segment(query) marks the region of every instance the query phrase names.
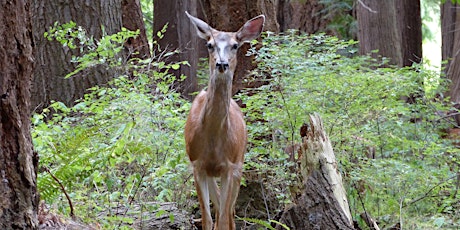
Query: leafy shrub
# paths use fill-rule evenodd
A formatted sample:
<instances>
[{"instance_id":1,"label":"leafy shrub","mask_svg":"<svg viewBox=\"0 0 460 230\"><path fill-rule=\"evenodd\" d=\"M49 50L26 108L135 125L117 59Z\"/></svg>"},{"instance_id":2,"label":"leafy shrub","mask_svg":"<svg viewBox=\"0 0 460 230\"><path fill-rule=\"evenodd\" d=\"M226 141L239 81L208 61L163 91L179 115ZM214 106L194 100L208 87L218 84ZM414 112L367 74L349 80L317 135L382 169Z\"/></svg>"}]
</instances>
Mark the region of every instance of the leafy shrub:
<instances>
[{"instance_id":1,"label":"leafy shrub","mask_svg":"<svg viewBox=\"0 0 460 230\"><path fill-rule=\"evenodd\" d=\"M291 202L290 187L296 186L295 161L297 156L285 148L301 142L298 130L312 112L321 113L326 130L332 141L349 196L350 208L354 218L362 222L359 216L363 212L369 213L383 225L389 226L396 222L415 228L427 228L459 226L458 209L459 197L456 185L459 167L458 150L451 142L443 138L442 130L450 126L445 112L452 108L440 97L446 84L437 74L418 65L408 68L379 68L385 59L374 60L369 57L355 56L355 41L343 41L323 35L306 35L290 32L283 35L266 34L260 49L252 49L260 66L251 74L266 84L259 88L246 90L237 96L243 102L250 140L245 166L246 172L256 173L269 190L266 195L275 197L282 204ZM38 178L38 185L42 198L64 213L69 213L69 208L59 185L51 174L58 178L75 204L76 215L91 223L96 216L105 229L135 221L116 211L119 206L128 206L149 201L174 201L185 207L192 194L191 175L185 155L182 132L189 105L170 85L177 79L166 70L179 68L181 63L166 64L158 59L119 61L118 53L98 52L122 45L124 39L137 34L125 31L94 42L76 25L64 25L47 34L67 45L77 41L88 41L74 46L83 50L82 57L73 58L83 67L110 63L109 67L123 69L107 87L93 87L89 93L71 108L57 101L46 111L33 117L33 138L35 149L39 152L41 169ZM104 63L96 61L93 51L106 56ZM284 207L280 206L267 212L275 214ZM414 96L415 102L409 103L402 99ZM255 220L256 223L269 223L273 221Z\"/></svg>"},{"instance_id":2,"label":"leafy shrub","mask_svg":"<svg viewBox=\"0 0 460 230\"><path fill-rule=\"evenodd\" d=\"M87 67L110 62L110 67L127 70L116 72L132 74L116 76L107 86L97 86L90 89L88 94L71 108L60 102L55 102L41 114L35 114L32 119L33 127L33 142L40 156L40 172L38 176L38 187L42 199L54 206L63 213L70 213L69 207L58 183L51 175L55 176L63 186L74 204L76 215L87 221L93 221L97 216L102 225L108 228L126 223L131 224L134 220L114 211L121 206L129 207L135 204L156 201L167 201L184 202L191 185L188 177L189 173L182 132L189 103L170 87L176 78L168 73L168 69L178 69L182 63L165 64L162 60L152 59L123 62L118 58L124 41L138 33L125 30L113 35L106 35L99 42L87 37L82 28L72 23L52 28L47 35L51 39L55 39L72 48L82 49L82 56L72 58L80 65L72 74ZM113 50L108 53L103 50Z\"/></svg>"},{"instance_id":3,"label":"leafy shrub","mask_svg":"<svg viewBox=\"0 0 460 230\"><path fill-rule=\"evenodd\" d=\"M274 188L288 188L292 181L292 175L284 175L291 163L284 148L300 142L299 127L308 120L308 115L314 112L320 113L340 164L340 169L345 176L352 214L359 220L359 214L366 211L375 217L384 225L389 225L398 221L416 227L419 219L428 216L441 215L450 220L454 220L454 203L460 200L456 187L459 162L455 156L459 150L443 137L442 131L450 126L445 112L452 108L439 97L446 84L437 74L418 65L405 68L380 68L385 59L374 60L366 56L355 56L355 41L343 41L324 35L305 35L293 31L283 35L267 34L259 50L252 49L260 66L252 73L267 84L240 96L245 106L252 146L249 150L248 168L258 166L263 174L276 175L276 179L267 181ZM407 103L405 98L415 98L413 103Z\"/></svg>"}]
</instances>

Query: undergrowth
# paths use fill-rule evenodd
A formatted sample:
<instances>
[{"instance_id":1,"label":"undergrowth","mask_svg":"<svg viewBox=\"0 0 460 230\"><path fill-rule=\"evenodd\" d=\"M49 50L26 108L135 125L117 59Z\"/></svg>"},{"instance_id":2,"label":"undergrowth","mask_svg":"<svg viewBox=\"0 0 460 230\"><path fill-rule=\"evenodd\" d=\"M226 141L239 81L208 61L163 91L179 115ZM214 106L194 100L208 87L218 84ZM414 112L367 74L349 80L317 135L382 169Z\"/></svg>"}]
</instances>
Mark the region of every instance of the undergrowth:
<instances>
[{"instance_id":1,"label":"undergrowth","mask_svg":"<svg viewBox=\"0 0 460 230\"><path fill-rule=\"evenodd\" d=\"M298 156L287 148L300 143L299 129L308 119L308 115L317 112L322 116L327 133L331 139L345 183L352 215L362 228L366 225L359 215L365 211L386 228L397 222L411 229L460 227L458 183L459 168L458 149L449 141L443 138L442 130L449 128L449 103L442 96L446 83L434 73L418 65L405 68L380 68L386 59L375 60L355 54L356 42L339 40L325 35L306 35L290 32L282 35L266 34L259 49L251 49L258 63L258 68L252 72L252 79L266 82L262 87L245 90L236 97L242 101L249 135L248 151L245 157L245 175L255 175L267 188L264 195L280 202L267 212L272 218L291 201L290 190L296 183L295 167ZM93 47L83 49L83 56L73 58L83 68L112 60L110 68L117 68L119 74L106 86L95 86L71 108L57 101L42 113L33 115L33 142L40 156L38 187L42 199L63 214L70 214L70 208L64 193L72 200L76 216L91 224L96 219L103 229L125 228L135 220L125 215L130 209L120 213L118 208L153 202L176 202L180 208L190 210L196 205L191 173L186 156L182 130L190 105L171 86L177 79L167 70L180 68L181 63L167 64L155 57L173 55L166 52L146 60L121 61L115 53L102 51L121 45L128 38L137 34L125 30L115 35L107 35L99 42L87 37L84 30L73 25L64 25L48 34L58 40L71 48ZM245 216L247 220L267 227L276 220L261 220ZM145 210L158 211L159 206L153 204ZM69 42L88 41L71 47ZM412 103L405 102L407 98L415 98ZM101 60L100 55L111 55ZM53 176L63 185L65 192ZM65 36L75 36L73 40Z\"/></svg>"},{"instance_id":2,"label":"undergrowth","mask_svg":"<svg viewBox=\"0 0 460 230\"><path fill-rule=\"evenodd\" d=\"M430 227L460 227L460 216L458 211L459 195L459 165L458 150L451 140L445 139L445 131L449 129L452 121L447 112L453 109L448 100L442 96L448 83L438 77L438 73L426 69L419 65L403 68L391 67L383 68L388 60L356 55L356 42L339 40L335 38L319 34L309 36L292 31L283 35L267 34L260 49L252 49L259 66L253 73L253 79L267 83L260 88L248 90L239 97L246 105L245 110L252 144L248 154L247 167L270 166L262 170L273 170L277 172L279 184L278 188L287 188L293 180L291 174L281 177L291 163L288 159L297 159L297 153L286 150L300 142L299 128L308 121L308 115L317 112L322 116L327 133L330 137L344 177L352 215L362 227L366 226L359 215L365 212L377 219L381 227L389 227L396 223L412 229ZM269 179L270 186L278 184Z\"/></svg>"},{"instance_id":3,"label":"undergrowth","mask_svg":"<svg viewBox=\"0 0 460 230\"><path fill-rule=\"evenodd\" d=\"M38 177L38 187L42 199L65 215L71 211L60 182L73 203L76 216L91 224L95 219L104 228L113 229L115 225L122 229L122 224L132 224L134 220L124 215L129 211L131 206L157 202L177 202L183 206L187 205L185 198L189 196L191 184L182 133L186 115L190 104L171 88L172 83L178 79L169 73L169 69L178 69L183 63L174 63L168 64L156 58L160 53L147 60L132 59L127 62L121 62L116 57L122 49L111 49L115 46L121 47L126 39L137 35L133 32L124 30L114 35L107 35L98 42L86 36L84 30L71 22L52 30L50 39L57 39L70 48L81 48L83 55L72 59L80 64L76 71L101 63L104 58L112 60L110 67L118 69L121 74L117 76L106 86L98 86L91 88L87 94L72 107L68 107L60 102L55 102L41 114L35 114L32 119L33 127L33 142L40 155L40 171ZM160 211L156 205L143 208L152 211ZM128 208L120 214L122 206ZM102 52L109 49L116 52ZM162 56L169 55L163 51Z\"/></svg>"}]
</instances>

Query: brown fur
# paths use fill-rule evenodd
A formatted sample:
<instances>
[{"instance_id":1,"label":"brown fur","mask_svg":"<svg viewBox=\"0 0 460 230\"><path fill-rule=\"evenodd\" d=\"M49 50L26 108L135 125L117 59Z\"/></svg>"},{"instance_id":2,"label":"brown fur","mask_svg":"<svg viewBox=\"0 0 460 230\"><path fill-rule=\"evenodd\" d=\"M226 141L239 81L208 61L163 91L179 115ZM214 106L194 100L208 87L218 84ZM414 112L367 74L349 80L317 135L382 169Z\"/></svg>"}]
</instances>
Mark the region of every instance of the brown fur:
<instances>
[{"instance_id":1,"label":"brown fur","mask_svg":"<svg viewBox=\"0 0 460 230\"><path fill-rule=\"evenodd\" d=\"M247 140L247 133L243 115L239 107L231 97L232 80L237 61L236 57L237 49L241 44L257 37L262 30L264 17L260 16L249 21L237 32L225 32L217 31L201 20L187 14L197 29L198 35L208 41L210 77L207 91L200 92L194 100L186 122L185 131L186 151L193 166L194 177L202 215L202 229L210 230L213 224L210 212L209 198L216 208L216 223L214 228L220 230L235 230L234 215L234 205L238 195ZM221 190L219 190L215 177L220 177L221 183ZM219 64L218 69L215 64Z\"/></svg>"}]
</instances>

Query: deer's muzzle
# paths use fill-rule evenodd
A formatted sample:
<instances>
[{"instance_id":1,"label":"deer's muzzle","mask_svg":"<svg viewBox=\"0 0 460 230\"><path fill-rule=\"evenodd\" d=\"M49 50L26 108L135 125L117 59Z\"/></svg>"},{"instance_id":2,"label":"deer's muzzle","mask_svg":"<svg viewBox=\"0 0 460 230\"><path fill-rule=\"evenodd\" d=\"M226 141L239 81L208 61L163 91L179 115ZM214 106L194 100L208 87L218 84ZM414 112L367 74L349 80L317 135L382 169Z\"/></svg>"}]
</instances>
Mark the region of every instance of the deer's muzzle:
<instances>
[{"instance_id":1,"label":"deer's muzzle","mask_svg":"<svg viewBox=\"0 0 460 230\"><path fill-rule=\"evenodd\" d=\"M229 67L229 64L227 63L216 63L216 67L217 67L220 73L222 73L226 71Z\"/></svg>"}]
</instances>

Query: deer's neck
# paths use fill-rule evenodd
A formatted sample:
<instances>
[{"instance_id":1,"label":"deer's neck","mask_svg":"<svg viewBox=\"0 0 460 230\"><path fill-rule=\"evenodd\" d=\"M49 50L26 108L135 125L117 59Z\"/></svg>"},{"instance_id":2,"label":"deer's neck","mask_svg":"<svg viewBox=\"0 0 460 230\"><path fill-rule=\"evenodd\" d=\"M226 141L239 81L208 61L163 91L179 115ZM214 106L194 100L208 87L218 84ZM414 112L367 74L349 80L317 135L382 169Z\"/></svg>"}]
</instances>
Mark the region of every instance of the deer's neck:
<instances>
[{"instance_id":1,"label":"deer's neck","mask_svg":"<svg viewBox=\"0 0 460 230\"><path fill-rule=\"evenodd\" d=\"M207 100L205 112L205 122L209 124L214 130L218 130L225 127L227 123L229 110L231 99L232 75L218 73L214 73L211 77L209 81L207 92Z\"/></svg>"}]
</instances>

